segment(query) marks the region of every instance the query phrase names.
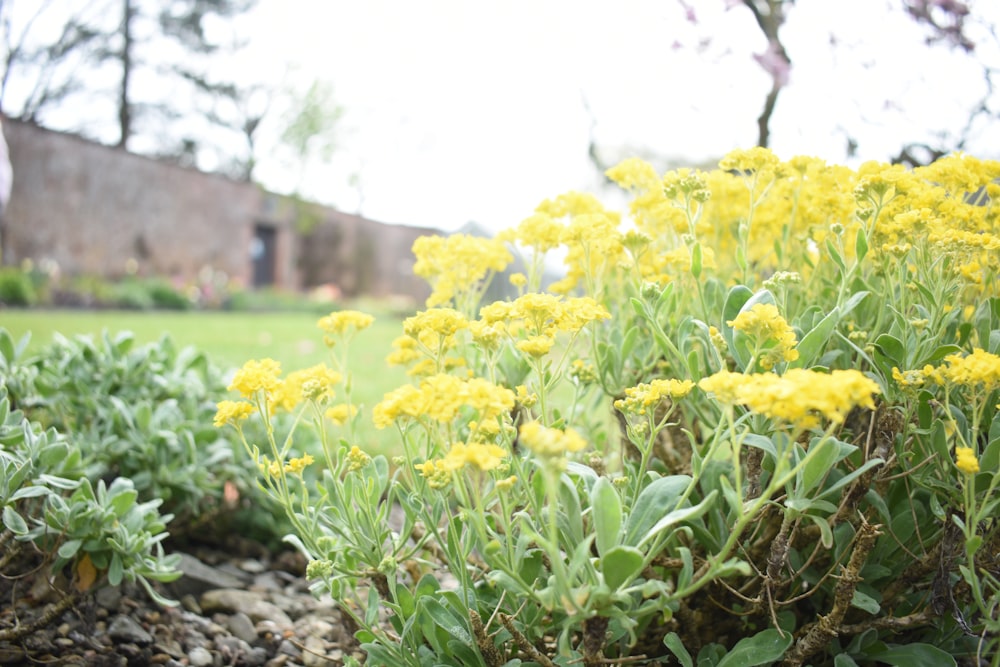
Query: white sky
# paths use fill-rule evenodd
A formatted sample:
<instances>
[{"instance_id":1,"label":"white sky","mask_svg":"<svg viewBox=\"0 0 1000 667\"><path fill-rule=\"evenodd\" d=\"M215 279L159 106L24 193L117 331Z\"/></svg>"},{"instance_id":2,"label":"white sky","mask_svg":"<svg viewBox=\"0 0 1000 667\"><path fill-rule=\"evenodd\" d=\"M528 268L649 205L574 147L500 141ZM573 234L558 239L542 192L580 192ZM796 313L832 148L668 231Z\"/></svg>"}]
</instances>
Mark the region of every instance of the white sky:
<instances>
[{"instance_id":1,"label":"white sky","mask_svg":"<svg viewBox=\"0 0 1000 667\"><path fill-rule=\"evenodd\" d=\"M520 222L542 200L572 189L597 190L600 181L586 154L591 128L609 158L621 158L637 151L685 162L715 161L732 148L753 146L757 139L756 121L771 81L751 57L767 46L746 7L726 10L724 0L691 0L699 23L688 23L677 0L494 0L356 1L262 0L255 14L261 28L250 47L264 56L261 67L280 69L287 60L331 82L345 111L343 149L332 165L312 165L303 188L308 194L379 220L455 229L472 220L496 230ZM846 163L847 128L859 142L858 159L888 159L906 139L925 139L929 130L957 132L967 120L967 108L983 91L980 67L942 48L926 49L921 30L899 11L886 15L887 0L799 0L781 33L793 63L790 85L782 92L772 123L772 146L783 158L804 153ZM1000 139L996 128L970 148L984 157L999 157ZM262 163L257 177L278 190L291 186L281 171ZM351 171L360 171L361 203L354 191L339 184ZM1000 65L995 44L978 54Z\"/></svg>"},{"instance_id":2,"label":"white sky","mask_svg":"<svg viewBox=\"0 0 1000 667\"><path fill-rule=\"evenodd\" d=\"M610 199L586 153L592 133L609 163L634 154L659 156L663 162L711 164L731 149L756 143L756 122L771 80L752 58L767 45L745 6L726 10L726 0L686 0L699 20L690 23L680 0L262 0L239 30L250 45L236 63L245 80L305 87L316 78L330 83L344 112L338 154L327 164L307 164L301 184L298 171L267 152L278 129L274 119L262 126L257 180L277 193L299 188L306 197L381 221L456 230L471 220L494 230L518 224L542 200L572 189L592 191ZM900 0L799 0L791 9L781 34L793 63L790 84L782 91L772 122L772 146L783 159L801 153L845 163L848 132L860 143L853 166L866 159L887 160L906 140L930 141L937 132L958 133L984 89L980 65L942 47L926 48L922 30L899 11ZM983 157L1000 158L1000 126L981 130L969 150ZM966 1L1000 26L1000 1ZM998 44L981 40L976 56L1000 68ZM358 188L348 182L357 173Z\"/></svg>"}]
</instances>

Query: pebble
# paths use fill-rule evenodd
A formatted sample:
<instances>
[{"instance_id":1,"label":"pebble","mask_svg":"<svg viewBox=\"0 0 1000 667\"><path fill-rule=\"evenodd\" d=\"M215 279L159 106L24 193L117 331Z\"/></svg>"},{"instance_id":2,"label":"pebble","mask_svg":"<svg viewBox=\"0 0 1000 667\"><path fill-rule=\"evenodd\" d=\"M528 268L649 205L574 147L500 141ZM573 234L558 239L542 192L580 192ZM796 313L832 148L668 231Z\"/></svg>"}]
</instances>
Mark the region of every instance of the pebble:
<instances>
[{"instance_id":1,"label":"pebble","mask_svg":"<svg viewBox=\"0 0 1000 667\"><path fill-rule=\"evenodd\" d=\"M188 652L188 660L191 667L207 667L213 664L214 659L210 651L201 647L195 647Z\"/></svg>"},{"instance_id":2,"label":"pebble","mask_svg":"<svg viewBox=\"0 0 1000 667\"><path fill-rule=\"evenodd\" d=\"M107 634L117 642L124 643L133 643L142 646L147 646L153 643L153 637L134 620L128 616L124 615L117 615L110 623L107 630Z\"/></svg>"},{"instance_id":3,"label":"pebble","mask_svg":"<svg viewBox=\"0 0 1000 667\"><path fill-rule=\"evenodd\" d=\"M280 608L274 604L265 600L261 593L234 589L218 589L208 591L201 596L200 605L205 612L210 612L220 611L230 613L242 611L254 621L269 620L290 629L293 624L291 618Z\"/></svg>"},{"instance_id":4,"label":"pebble","mask_svg":"<svg viewBox=\"0 0 1000 667\"><path fill-rule=\"evenodd\" d=\"M230 632L238 638L248 643L252 643L257 640L258 636L256 629L252 620L244 612L237 612L228 619L227 626Z\"/></svg>"}]
</instances>

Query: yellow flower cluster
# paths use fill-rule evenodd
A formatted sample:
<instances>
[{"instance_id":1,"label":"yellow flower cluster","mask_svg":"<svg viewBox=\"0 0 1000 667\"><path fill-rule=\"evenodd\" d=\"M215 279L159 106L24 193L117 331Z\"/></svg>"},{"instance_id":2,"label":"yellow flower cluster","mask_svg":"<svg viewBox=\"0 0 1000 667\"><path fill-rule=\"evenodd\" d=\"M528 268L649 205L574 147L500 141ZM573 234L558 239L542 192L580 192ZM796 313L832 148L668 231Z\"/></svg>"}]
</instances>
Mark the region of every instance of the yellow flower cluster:
<instances>
[{"instance_id":1,"label":"yellow flower cluster","mask_svg":"<svg viewBox=\"0 0 1000 667\"><path fill-rule=\"evenodd\" d=\"M468 406L476 412L482 422L494 420L509 412L514 405L515 395L513 391L493 384L481 378L462 379L446 374L437 374L423 379L418 387L406 385L386 394L373 410L373 420L376 427L381 429L389 426L399 419L428 419L442 423L449 423L457 417L461 408Z\"/></svg>"},{"instance_id":2,"label":"yellow flower cluster","mask_svg":"<svg viewBox=\"0 0 1000 667\"><path fill-rule=\"evenodd\" d=\"M431 488L444 488L450 480L451 473L467 466L483 472L491 471L499 467L508 455L507 451L502 447L492 444L472 442L457 442L452 444L448 453L441 459L432 459L414 466L428 481Z\"/></svg>"},{"instance_id":3,"label":"yellow flower cluster","mask_svg":"<svg viewBox=\"0 0 1000 667\"><path fill-rule=\"evenodd\" d=\"M355 416L358 410L356 406L343 403L329 407L324 413L325 417L333 424L339 426L343 425Z\"/></svg>"},{"instance_id":4,"label":"yellow flower cluster","mask_svg":"<svg viewBox=\"0 0 1000 667\"><path fill-rule=\"evenodd\" d=\"M1000 387L1000 356L988 352L978 347L965 357L955 354L945 357L946 364L940 366L933 370L931 377L940 383L947 382L953 384L989 392Z\"/></svg>"},{"instance_id":5,"label":"yellow flower cluster","mask_svg":"<svg viewBox=\"0 0 1000 667\"><path fill-rule=\"evenodd\" d=\"M799 352L794 349L797 343L795 332L782 316L774 304L756 303L748 310L743 311L733 320L727 322L728 325L752 338L762 349L768 341L776 345L768 350L758 361L763 369L770 370L779 361L791 362L799 358Z\"/></svg>"},{"instance_id":6,"label":"yellow flower cluster","mask_svg":"<svg viewBox=\"0 0 1000 667\"><path fill-rule=\"evenodd\" d=\"M625 398L614 401L614 407L623 412L639 415L646 415L650 408L668 399L677 399L686 396L695 386L691 380L657 379L649 383L644 383L625 389Z\"/></svg>"},{"instance_id":7,"label":"yellow flower cluster","mask_svg":"<svg viewBox=\"0 0 1000 667\"><path fill-rule=\"evenodd\" d=\"M564 459L568 453L580 451L586 447L586 441L573 429L560 429L547 427L536 421L532 421L521 425L519 431L520 441L531 451L541 458L547 460L555 460Z\"/></svg>"},{"instance_id":8,"label":"yellow flower cluster","mask_svg":"<svg viewBox=\"0 0 1000 667\"><path fill-rule=\"evenodd\" d=\"M238 427L240 423L249 417L254 411L254 406L250 403L246 401L240 401L224 400L217 403L217 411L214 418L214 426L218 428L228 424L231 424Z\"/></svg>"},{"instance_id":9,"label":"yellow flower cluster","mask_svg":"<svg viewBox=\"0 0 1000 667\"><path fill-rule=\"evenodd\" d=\"M491 273L502 271L514 260L502 240L482 238L463 234L455 234L446 237L438 236L426 236L418 238L413 245L413 252L416 258L414 273L426 279L433 290L426 303L429 308L451 302L462 295L476 290Z\"/></svg>"},{"instance_id":10,"label":"yellow flower cluster","mask_svg":"<svg viewBox=\"0 0 1000 667\"><path fill-rule=\"evenodd\" d=\"M285 379L276 386L272 398L272 408L277 407L290 411L304 401L326 402L334 397L334 386L342 380L341 375L324 364L320 364L307 368L290 372Z\"/></svg>"},{"instance_id":11,"label":"yellow flower cluster","mask_svg":"<svg viewBox=\"0 0 1000 667\"><path fill-rule=\"evenodd\" d=\"M855 406L874 409L874 395L879 393L879 385L857 370L836 370L826 373L803 369L791 369L781 376L771 373L746 375L725 371L721 371L700 381L697 385L723 403L745 405L754 412L785 421L803 429L819 427L821 417L834 423L841 423Z\"/></svg>"},{"instance_id":12,"label":"yellow flower cluster","mask_svg":"<svg viewBox=\"0 0 1000 667\"><path fill-rule=\"evenodd\" d=\"M355 472L367 466L372 461L369 455L361 450L357 445L353 445L350 450L347 457L348 461L348 472Z\"/></svg>"},{"instance_id":13,"label":"yellow flower cluster","mask_svg":"<svg viewBox=\"0 0 1000 667\"><path fill-rule=\"evenodd\" d=\"M360 331L368 327L374 322L375 318L369 314L354 310L346 310L342 311L336 311L319 319L317 323L317 327L330 336L336 336L351 332Z\"/></svg>"},{"instance_id":14,"label":"yellow flower cluster","mask_svg":"<svg viewBox=\"0 0 1000 667\"><path fill-rule=\"evenodd\" d=\"M508 332L512 333L523 327L532 335L553 336L558 332L577 332L591 322L611 318L610 312L591 297L576 297L566 299L560 295L541 293L528 293L511 302L495 302L480 309L480 316L484 325L504 325Z\"/></svg>"},{"instance_id":15,"label":"yellow flower cluster","mask_svg":"<svg viewBox=\"0 0 1000 667\"><path fill-rule=\"evenodd\" d=\"M980 468L978 460L973 449L969 447L957 446L955 450L956 458L956 465L962 473L970 474L974 474L980 471Z\"/></svg>"},{"instance_id":16,"label":"yellow flower cluster","mask_svg":"<svg viewBox=\"0 0 1000 667\"><path fill-rule=\"evenodd\" d=\"M275 390L281 383L279 378L281 371L280 363L270 358L265 358L260 360L251 360L246 362L243 367L237 370L228 388L231 391L237 391L244 397L250 399L256 398L259 392L269 393Z\"/></svg>"}]
</instances>

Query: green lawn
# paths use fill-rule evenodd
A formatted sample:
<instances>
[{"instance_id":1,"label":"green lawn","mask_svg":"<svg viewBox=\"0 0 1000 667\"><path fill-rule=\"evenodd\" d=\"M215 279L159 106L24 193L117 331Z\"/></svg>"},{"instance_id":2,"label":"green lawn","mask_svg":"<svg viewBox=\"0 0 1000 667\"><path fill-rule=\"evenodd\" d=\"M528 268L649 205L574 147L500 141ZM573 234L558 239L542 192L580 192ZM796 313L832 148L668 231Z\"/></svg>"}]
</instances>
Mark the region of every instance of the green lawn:
<instances>
[{"instance_id":1,"label":"green lawn","mask_svg":"<svg viewBox=\"0 0 1000 667\"><path fill-rule=\"evenodd\" d=\"M80 334L98 337L104 332L132 331L138 343L154 342L167 333L180 346L192 345L205 352L216 366L228 371L240 366L248 359L270 357L280 361L285 372L329 360L329 351L322 342L322 334L316 326L317 315L304 313L192 312L157 311L16 310L0 309L0 327L7 329L16 340L30 330L32 337L28 350L38 350L52 342L55 332L68 337ZM402 319L398 316L369 311L377 317L375 323L352 340L352 365L355 401L364 407L369 418L371 409L387 392L406 382L407 378L403 369L387 366L383 358L391 351L391 341L402 333ZM377 431L370 426L363 438L380 451L393 454L393 430Z\"/></svg>"}]
</instances>

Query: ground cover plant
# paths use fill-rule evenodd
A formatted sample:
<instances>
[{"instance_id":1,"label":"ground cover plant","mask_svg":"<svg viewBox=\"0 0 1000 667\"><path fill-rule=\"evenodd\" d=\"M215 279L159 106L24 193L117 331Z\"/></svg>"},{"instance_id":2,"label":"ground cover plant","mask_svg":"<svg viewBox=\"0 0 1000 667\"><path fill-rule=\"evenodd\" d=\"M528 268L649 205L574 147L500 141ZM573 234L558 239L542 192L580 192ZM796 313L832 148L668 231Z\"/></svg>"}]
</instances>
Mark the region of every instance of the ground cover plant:
<instances>
[{"instance_id":1,"label":"ground cover plant","mask_svg":"<svg viewBox=\"0 0 1000 667\"><path fill-rule=\"evenodd\" d=\"M659 175L643 161L629 159L607 173L633 196L626 219L587 194L568 193L544 202L523 223L494 240L456 236L418 240L416 269L434 288L427 309L406 320L388 362L407 366L413 380L386 394L371 412L357 411L351 395L371 372L351 365L351 351L372 319L348 310L319 321L333 362L287 373L271 358L247 361L218 405L217 422L236 428L268 494L284 505L318 591L331 594L356 621L371 665L603 665L657 658L688 666L930 664L998 663L1000 420L996 419L1000 373L998 163L956 154L915 170L869 162L855 171L806 157L782 162L765 149L734 150L711 172L682 169ZM522 294L514 300L479 305L484 285L511 261L511 250L526 253L527 274L511 278ZM393 457L368 452L356 426L368 418L399 438ZM545 293L538 290L546 255L562 248L567 276ZM274 414L294 414L291 430L278 427ZM261 422L266 437L245 437Z\"/></svg>"}]
</instances>

